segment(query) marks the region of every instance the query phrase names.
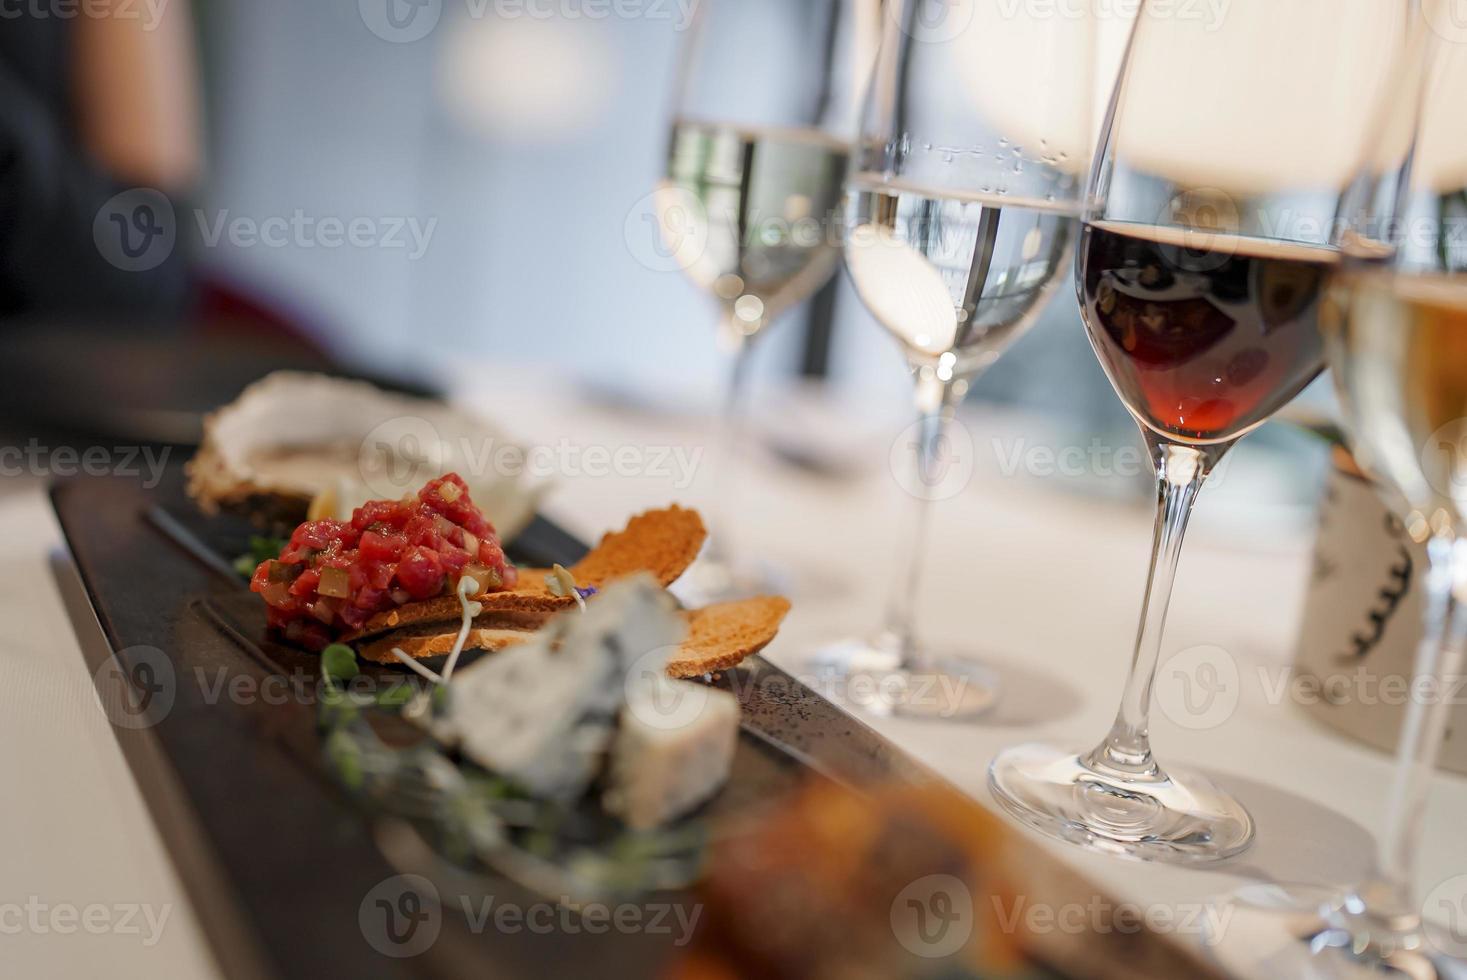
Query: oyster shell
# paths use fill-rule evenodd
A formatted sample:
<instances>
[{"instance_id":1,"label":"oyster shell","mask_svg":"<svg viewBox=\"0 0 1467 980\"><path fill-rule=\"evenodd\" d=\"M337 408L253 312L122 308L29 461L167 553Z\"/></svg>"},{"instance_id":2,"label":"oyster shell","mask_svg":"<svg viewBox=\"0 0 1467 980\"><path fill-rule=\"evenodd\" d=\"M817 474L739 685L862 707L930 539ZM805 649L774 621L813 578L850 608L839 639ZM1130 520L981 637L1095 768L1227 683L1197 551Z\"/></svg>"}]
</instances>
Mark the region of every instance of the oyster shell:
<instances>
[{"instance_id":1,"label":"oyster shell","mask_svg":"<svg viewBox=\"0 0 1467 980\"><path fill-rule=\"evenodd\" d=\"M507 542L530 521L547 484L530 484L514 461L523 459L523 449L483 419L434 401L386 392L368 383L299 372L276 372L249 386L235 401L205 418L202 447L187 467L189 494L207 514L224 510L245 513L260 523L293 525L308 517L348 519L353 509L370 499L398 499L446 472L458 472L468 484L474 500Z\"/></svg>"}]
</instances>

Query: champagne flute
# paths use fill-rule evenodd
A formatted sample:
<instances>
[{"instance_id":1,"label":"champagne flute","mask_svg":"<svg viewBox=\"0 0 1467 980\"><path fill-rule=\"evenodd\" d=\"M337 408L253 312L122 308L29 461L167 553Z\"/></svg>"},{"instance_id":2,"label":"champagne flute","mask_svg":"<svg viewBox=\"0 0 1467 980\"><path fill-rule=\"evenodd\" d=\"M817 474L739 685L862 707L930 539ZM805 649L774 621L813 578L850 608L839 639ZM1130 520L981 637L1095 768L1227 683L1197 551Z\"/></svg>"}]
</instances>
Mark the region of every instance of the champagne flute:
<instances>
[{"instance_id":1,"label":"champagne flute","mask_svg":"<svg viewBox=\"0 0 1467 980\"><path fill-rule=\"evenodd\" d=\"M1089 19L1041 15L1001 0L901 0L891 3L847 185L846 268L863 303L902 349L915 382L918 422L905 436L916 455L915 476L905 487L916 499L900 548L884 625L874 636L837 643L817 653L816 663L839 676L864 679L878 696L854 705L875 712L951 720L975 717L996 703L998 676L970 657L932 649L918 638L916 610L932 499L948 495L949 425L970 384L1036 321L1070 259L1091 135L1093 24Z\"/></svg>"},{"instance_id":2,"label":"champagne flute","mask_svg":"<svg viewBox=\"0 0 1467 980\"><path fill-rule=\"evenodd\" d=\"M1078 751L1037 743L1002 752L990 766L990 789L1004 810L1031 828L1084 847L1134 859L1181 863L1214 861L1241 852L1254 837L1253 820L1240 802L1200 773L1163 768L1150 749L1149 710L1169 601L1189 516L1208 475L1231 448L1313 381L1325 364L1317 317L1339 254L1330 241L1336 209L1360 159L1367 125L1357 107L1372 104L1388 71L1380 40L1404 21L1401 5L1235 0L1219 23L1183 17L1142 0L1092 171L1077 259L1077 283L1087 335L1118 396L1138 422L1157 472L1158 500L1151 565L1128 679L1113 727L1096 748ZM1347 79L1332 69L1342 62L1355 69Z\"/></svg>"},{"instance_id":3,"label":"champagne flute","mask_svg":"<svg viewBox=\"0 0 1467 980\"><path fill-rule=\"evenodd\" d=\"M1235 897L1233 911L1276 917L1300 941L1265 953L1255 965L1312 977L1406 976L1417 979L1467 975L1467 949L1460 939L1428 929L1413 885L1426 803L1452 701L1442 683L1461 675L1467 643L1467 375L1467 143L1460 121L1467 90L1467 34L1450 41L1419 23L1398 99L1383 118L1376 151L1359 185L1364 192L1340 241L1345 259L1324 320L1327 349L1355 452L1410 535L1427 548L1423 631L1387 803L1386 818L1368 878L1346 889L1243 890Z\"/></svg>"},{"instance_id":4,"label":"champagne flute","mask_svg":"<svg viewBox=\"0 0 1467 980\"><path fill-rule=\"evenodd\" d=\"M733 559L725 504L734 494L732 479L752 344L779 315L812 295L832 277L840 261L839 204L850 139L877 31L878 0L699 0L684 50L665 175L654 196L664 243L684 273L720 305L718 343L732 361L721 426L719 461L708 550L681 586L688 600L700 604L764 592L772 584L770 572Z\"/></svg>"}]
</instances>

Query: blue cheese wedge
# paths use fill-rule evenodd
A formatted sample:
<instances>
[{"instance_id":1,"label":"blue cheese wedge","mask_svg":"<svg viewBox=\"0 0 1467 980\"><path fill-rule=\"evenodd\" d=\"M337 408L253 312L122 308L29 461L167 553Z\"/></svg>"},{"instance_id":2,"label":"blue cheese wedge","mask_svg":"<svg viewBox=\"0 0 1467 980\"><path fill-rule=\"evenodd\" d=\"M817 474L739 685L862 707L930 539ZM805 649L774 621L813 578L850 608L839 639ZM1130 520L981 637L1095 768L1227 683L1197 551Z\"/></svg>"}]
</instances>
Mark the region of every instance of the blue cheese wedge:
<instances>
[{"instance_id":1,"label":"blue cheese wedge","mask_svg":"<svg viewBox=\"0 0 1467 980\"><path fill-rule=\"evenodd\" d=\"M610 757L602 806L633 829L651 829L675 819L712 797L725 784L730 772L738 738L740 710L735 695L694 682L652 675L632 680Z\"/></svg>"},{"instance_id":2,"label":"blue cheese wedge","mask_svg":"<svg viewBox=\"0 0 1467 980\"><path fill-rule=\"evenodd\" d=\"M629 677L662 673L667 659L687 631L669 595L648 575L622 580L606 589L583 613L558 617L526 642L486 658L458 672L452 684L449 715L433 727L441 739L457 743L468 757L542 799L570 802L584 794L600 771L628 699Z\"/></svg>"}]
</instances>

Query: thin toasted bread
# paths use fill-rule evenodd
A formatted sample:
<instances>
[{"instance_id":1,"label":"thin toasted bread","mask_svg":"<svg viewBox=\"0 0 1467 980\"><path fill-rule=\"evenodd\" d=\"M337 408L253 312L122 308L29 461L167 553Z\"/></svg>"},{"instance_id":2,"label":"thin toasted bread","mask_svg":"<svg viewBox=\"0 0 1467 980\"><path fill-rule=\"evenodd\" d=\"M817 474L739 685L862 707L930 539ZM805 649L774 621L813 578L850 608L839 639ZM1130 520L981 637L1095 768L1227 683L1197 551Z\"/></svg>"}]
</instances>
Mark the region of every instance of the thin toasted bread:
<instances>
[{"instance_id":1,"label":"thin toasted bread","mask_svg":"<svg viewBox=\"0 0 1467 980\"><path fill-rule=\"evenodd\" d=\"M570 569L579 587L600 589L610 582L640 572L648 572L664 587L674 582L693 561L706 539L706 530L698 511L672 506L634 516L623 531L606 534L597 546ZM523 569L516 589L475 596L485 612L548 614L575 607L575 597L553 595L545 581L549 569ZM455 596L442 596L422 602L412 603L373 616L362 629L343 638L344 642L351 643L386 632L425 623L446 623L460 618L460 604Z\"/></svg>"},{"instance_id":2,"label":"thin toasted bread","mask_svg":"<svg viewBox=\"0 0 1467 980\"><path fill-rule=\"evenodd\" d=\"M380 663L394 663L397 659L392 651L396 647L417 660L450 654L459 628L440 620L414 624L362 642L358 647L358 653L365 659ZM544 625L553 613L514 611L484 613L474 619L465 649L497 651L527 638Z\"/></svg>"},{"instance_id":3,"label":"thin toasted bread","mask_svg":"<svg viewBox=\"0 0 1467 980\"><path fill-rule=\"evenodd\" d=\"M359 647L359 654L364 658L378 663L389 664L397 661L394 649L400 650L409 657L422 660L450 654L457 639L457 632L452 633L400 636L394 633ZM527 640L534 632L509 628L471 627L464 650L496 652Z\"/></svg>"},{"instance_id":4,"label":"thin toasted bread","mask_svg":"<svg viewBox=\"0 0 1467 980\"><path fill-rule=\"evenodd\" d=\"M766 647L774 638L791 604L782 597L758 597L680 613L688 623L688 635L667 665L668 675L679 678L694 677L734 666ZM450 654L457 637L457 629L448 630L444 623L423 623L376 639L359 647L360 656L379 663L394 663L394 648L417 660ZM495 652L529 639L545 620L522 614L510 617L495 613L475 618L464 649Z\"/></svg>"},{"instance_id":5,"label":"thin toasted bread","mask_svg":"<svg viewBox=\"0 0 1467 980\"><path fill-rule=\"evenodd\" d=\"M740 601L724 603L685 612L689 627L688 635L666 667L671 677L688 678L730 668L763 649L774 639L790 607L789 601L783 597L763 596Z\"/></svg>"}]
</instances>

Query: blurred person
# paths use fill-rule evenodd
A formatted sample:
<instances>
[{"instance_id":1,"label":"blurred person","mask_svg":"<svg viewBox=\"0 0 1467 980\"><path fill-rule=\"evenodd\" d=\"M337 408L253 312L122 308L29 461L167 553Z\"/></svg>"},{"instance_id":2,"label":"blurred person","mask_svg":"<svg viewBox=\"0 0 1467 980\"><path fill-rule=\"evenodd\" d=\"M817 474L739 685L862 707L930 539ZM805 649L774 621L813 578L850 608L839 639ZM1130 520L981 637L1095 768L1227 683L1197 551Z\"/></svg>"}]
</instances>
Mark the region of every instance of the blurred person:
<instances>
[{"instance_id":1,"label":"blurred person","mask_svg":"<svg viewBox=\"0 0 1467 980\"><path fill-rule=\"evenodd\" d=\"M179 240L176 202L189 193L199 175L201 152L191 18L186 0L90 0L77 6L53 0L0 0L0 317L54 320L93 315L117 319L172 319L182 311L190 294L186 253ZM130 248L147 247L167 223L172 231L156 251L131 263L118 259L119 236L131 233Z\"/></svg>"}]
</instances>

